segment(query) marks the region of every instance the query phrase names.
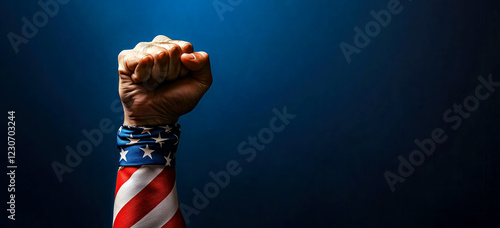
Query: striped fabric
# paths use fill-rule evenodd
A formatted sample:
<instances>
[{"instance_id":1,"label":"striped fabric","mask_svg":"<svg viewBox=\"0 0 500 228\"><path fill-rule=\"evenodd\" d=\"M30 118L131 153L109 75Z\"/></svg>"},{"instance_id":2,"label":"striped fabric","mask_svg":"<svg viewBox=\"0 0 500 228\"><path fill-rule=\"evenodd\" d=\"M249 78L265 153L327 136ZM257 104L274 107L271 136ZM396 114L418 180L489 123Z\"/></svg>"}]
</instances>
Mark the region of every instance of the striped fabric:
<instances>
[{"instance_id":1,"label":"striped fabric","mask_svg":"<svg viewBox=\"0 0 500 228\"><path fill-rule=\"evenodd\" d=\"M127 228L131 227L140 228L153 228L157 227L180 228L185 228L185 223L179 205L176 188L175 179L175 153L180 132L178 124L165 127L135 127L123 126L118 133L118 145L120 152L120 167L118 171L113 216L113 228Z\"/></svg>"},{"instance_id":2,"label":"striped fabric","mask_svg":"<svg viewBox=\"0 0 500 228\"><path fill-rule=\"evenodd\" d=\"M118 228L133 227L142 228L166 227L170 228L185 227L184 221L179 206L175 183L175 169L159 165L146 165L140 166L120 167L118 172L113 219L113 227Z\"/></svg>"}]
</instances>

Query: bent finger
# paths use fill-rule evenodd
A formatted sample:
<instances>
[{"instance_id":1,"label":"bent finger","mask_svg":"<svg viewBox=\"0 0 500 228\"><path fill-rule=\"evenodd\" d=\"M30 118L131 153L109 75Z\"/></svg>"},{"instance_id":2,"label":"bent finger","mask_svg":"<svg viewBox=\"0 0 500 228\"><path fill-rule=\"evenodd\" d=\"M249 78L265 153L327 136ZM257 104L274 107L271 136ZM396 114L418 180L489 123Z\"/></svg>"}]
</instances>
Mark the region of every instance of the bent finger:
<instances>
[{"instance_id":1,"label":"bent finger","mask_svg":"<svg viewBox=\"0 0 500 228\"><path fill-rule=\"evenodd\" d=\"M169 62L170 64L170 55L168 50L162 47L154 45L150 45L152 46L148 48L146 53L151 54L154 60L154 62L152 68L151 75L153 80L154 80L158 83L162 83L165 79L167 76L168 71L170 67Z\"/></svg>"},{"instance_id":2,"label":"bent finger","mask_svg":"<svg viewBox=\"0 0 500 228\"><path fill-rule=\"evenodd\" d=\"M118 61L119 65L118 70L120 76L130 77L134 83L138 83L149 78L150 70L151 66L153 58L149 55L135 50L123 50L118 56Z\"/></svg>"},{"instance_id":3,"label":"bent finger","mask_svg":"<svg viewBox=\"0 0 500 228\"><path fill-rule=\"evenodd\" d=\"M147 53L142 53L142 57L139 60L137 66L134 71L134 72L131 76L132 79L134 83L139 83L143 82L147 80L151 77L152 68L154 61L154 57Z\"/></svg>"}]
</instances>

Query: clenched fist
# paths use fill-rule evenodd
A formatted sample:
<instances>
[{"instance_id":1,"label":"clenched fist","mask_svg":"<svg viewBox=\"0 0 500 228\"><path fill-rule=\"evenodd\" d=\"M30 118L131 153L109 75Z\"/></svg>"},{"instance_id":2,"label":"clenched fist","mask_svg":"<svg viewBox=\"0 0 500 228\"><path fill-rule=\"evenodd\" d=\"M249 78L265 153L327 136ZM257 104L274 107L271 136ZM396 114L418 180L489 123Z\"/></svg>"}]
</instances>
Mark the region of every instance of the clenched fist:
<instances>
[{"instance_id":1,"label":"clenched fist","mask_svg":"<svg viewBox=\"0 0 500 228\"><path fill-rule=\"evenodd\" d=\"M124 125L134 126L153 125L161 125L175 123L181 115L188 113L195 107L212 83L212 77L208 53L202 52L193 52L193 46L188 42L177 40L173 40L165 36L159 35L150 42L140 42L133 50L124 50L118 55L119 69L119 93L124 109Z\"/></svg>"}]
</instances>

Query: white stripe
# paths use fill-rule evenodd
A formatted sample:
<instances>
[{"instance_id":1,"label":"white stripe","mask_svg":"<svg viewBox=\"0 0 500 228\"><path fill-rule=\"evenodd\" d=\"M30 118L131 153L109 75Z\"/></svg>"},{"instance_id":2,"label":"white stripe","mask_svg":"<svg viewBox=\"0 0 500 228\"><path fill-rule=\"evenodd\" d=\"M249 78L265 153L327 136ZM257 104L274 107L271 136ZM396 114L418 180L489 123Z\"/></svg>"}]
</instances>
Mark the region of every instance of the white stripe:
<instances>
[{"instance_id":1,"label":"white stripe","mask_svg":"<svg viewBox=\"0 0 500 228\"><path fill-rule=\"evenodd\" d=\"M172 190L167 197L161 201L158 205L139 221L131 227L133 228L143 228L160 227L167 223L176 213L179 206L175 182Z\"/></svg>"},{"instance_id":2,"label":"white stripe","mask_svg":"<svg viewBox=\"0 0 500 228\"><path fill-rule=\"evenodd\" d=\"M130 178L121 186L116 195L115 199L113 215L113 224L116 217L119 212L125 205L128 202L136 195L146 187L165 167L162 165L147 165L142 166L132 174Z\"/></svg>"}]
</instances>

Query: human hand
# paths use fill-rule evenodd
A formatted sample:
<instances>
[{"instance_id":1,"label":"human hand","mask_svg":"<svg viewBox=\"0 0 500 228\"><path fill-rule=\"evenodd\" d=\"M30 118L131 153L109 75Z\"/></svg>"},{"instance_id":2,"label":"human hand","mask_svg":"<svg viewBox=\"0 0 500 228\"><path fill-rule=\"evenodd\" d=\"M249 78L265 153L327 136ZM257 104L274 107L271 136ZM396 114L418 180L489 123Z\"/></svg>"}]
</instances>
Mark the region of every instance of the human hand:
<instances>
[{"instance_id":1,"label":"human hand","mask_svg":"<svg viewBox=\"0 0 500 228\"><path fill-rule=\"evenodd\" d=\"M212 77L209 58L207 52L193 52L193 47L189 42L171 39L165 36L159 35L154 38L152 42L140 42L134 49L122 51L118 56L119 68L119 92L124 110L124 125L134 126L153 125L161 125L175 123L181 115L188 113L195 107L212 83Z\"/></svg>"}]
</instances>

